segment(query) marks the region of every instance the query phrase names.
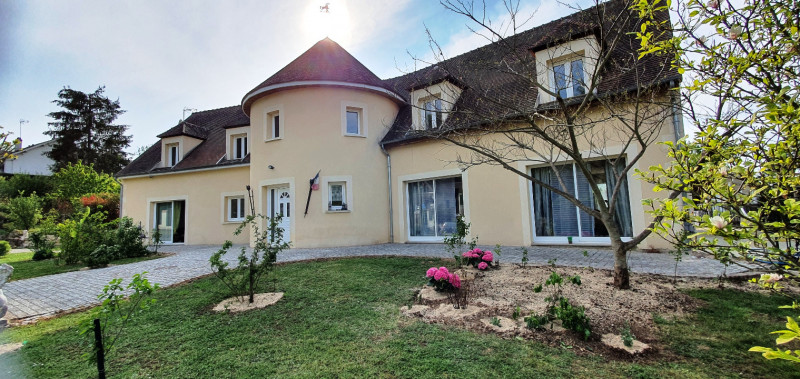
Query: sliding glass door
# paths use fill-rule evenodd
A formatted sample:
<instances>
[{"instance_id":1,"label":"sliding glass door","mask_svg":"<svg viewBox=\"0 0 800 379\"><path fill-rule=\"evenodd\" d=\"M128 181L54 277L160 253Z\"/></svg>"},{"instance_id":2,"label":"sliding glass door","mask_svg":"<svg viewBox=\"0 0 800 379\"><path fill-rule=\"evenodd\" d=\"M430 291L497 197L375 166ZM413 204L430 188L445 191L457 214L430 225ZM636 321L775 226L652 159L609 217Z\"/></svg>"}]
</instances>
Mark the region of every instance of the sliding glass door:
<instances>
[{"instance_id":1,"label":"sliding glass door","mask_svg":"<svg viewBox=\"0 0 800 379\"><path fill-rule=\"evenodd\" d=\"M571 237L574 242L597 242L604 243L608 241L608 232L603 223L583 211L565 198L541 185L533 183L532 190L535 242L548 243L567 243ZM534 178L577 198L583 205L597 210L601 201L607 204L612 193L617 186L616 179L617 173L624 165L624 161L615 168L606 160L590 162L590 174L602 193L602 198L597 198L591 190L587 177L572 164L557 165L554 169L550 167L535 168L530 171ZM616 223L624 237L630 237L632 233L630 202L627 181L623 178L620 184L618 197L614 211Z\"/></svg>"},{"instance_id":2,"label":"sliding glass door","mask_svg":"<svg viewBox=\"0 0 800 379\"><path fill-rule=\"evenodd\" d=\"M463 201L461 177L436 179L407 183L409 232L409 239L422 241L426 240L436 241L455 232L457 215L463 214Z\"/></svg>"},{"instance_id":3,"label":"sliding glass door","mask_svg":"<svg viewBox=\"0 0 800 379\"><path fill-rule=\"evenodd\" d=\"M181 243L185 242L185 201L176 201L155 203L154 210L155 210L154 221L155 228L157 228L164 243Z\"/></svg>"}]
</instances>

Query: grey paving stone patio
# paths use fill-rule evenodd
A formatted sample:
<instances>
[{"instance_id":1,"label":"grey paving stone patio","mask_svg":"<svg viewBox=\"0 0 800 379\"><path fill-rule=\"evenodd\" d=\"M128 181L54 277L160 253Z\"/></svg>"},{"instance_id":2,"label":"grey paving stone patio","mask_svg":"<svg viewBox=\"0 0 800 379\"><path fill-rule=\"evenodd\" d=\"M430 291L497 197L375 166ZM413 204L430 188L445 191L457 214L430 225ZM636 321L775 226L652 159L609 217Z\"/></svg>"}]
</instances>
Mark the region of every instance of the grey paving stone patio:
<instances>
[{"instance_id":1,"label":"grey paving stone patio","mask_svg":"<svg viewBox=\"0 0 800 379\"><path fill-rule=\"evenodd\" d=\"M23 280L8 283L2 288L9 301L8 319L34 319L97 304L97 295L112 278L123 278L127 281L133 274L147 271L150 280L164 287L212 273L208 259L220 246L168 246L161 249L176 255L158 259L99 269L71 272ZM278 256L278 262L289 262L316 259L363 256L378 256L449 257L442 244L383 244L366 246L288 250ZM609 249L586 247L529 247L529 265L542 265L555 258L557 265L606 269L613 269L613 255ZM629 255L629 264L633 272L673 275L675 268L675 258L668 254L634 252ZM685 256L677 265L678 276L703 277L718 277L725 272L724 266L713 259ZM500 262L521 262L520 249L516 247L503 247ZM732 266L727 269L727 275L743 272L746 268ZM233 263L236 254L229 253L227 259ZM493 250L492 246L482 246L482 248Z\"/></svg>"}]
</instances>

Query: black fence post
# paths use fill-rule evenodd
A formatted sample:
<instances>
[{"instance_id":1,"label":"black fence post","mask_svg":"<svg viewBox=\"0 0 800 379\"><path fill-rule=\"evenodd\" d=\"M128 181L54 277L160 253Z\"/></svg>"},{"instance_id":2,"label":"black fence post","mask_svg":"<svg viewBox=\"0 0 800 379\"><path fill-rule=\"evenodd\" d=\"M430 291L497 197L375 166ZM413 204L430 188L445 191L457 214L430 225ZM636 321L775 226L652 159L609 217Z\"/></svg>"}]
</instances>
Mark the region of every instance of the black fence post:
<instances>
[{"instance_id":1,"label":"black fence post","mask_svg":"<svg viewBox=\"0 0 800 379\"><path fill-rule=\"evenodd\" d=\"M104 364L104 350L102 338L102 332L99 319L94 319L94 327L95 347L97 358L97 363L98 375L99 379L105 379L106 377L105 369Z\"/></svg>"}]
</instances>

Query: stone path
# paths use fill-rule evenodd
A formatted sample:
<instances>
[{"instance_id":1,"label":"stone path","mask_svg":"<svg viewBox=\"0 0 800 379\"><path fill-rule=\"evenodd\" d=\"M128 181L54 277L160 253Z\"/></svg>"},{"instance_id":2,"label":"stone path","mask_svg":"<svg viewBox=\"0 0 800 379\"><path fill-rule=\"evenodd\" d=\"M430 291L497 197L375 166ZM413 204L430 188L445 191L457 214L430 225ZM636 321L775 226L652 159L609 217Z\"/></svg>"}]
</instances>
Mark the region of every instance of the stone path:
<instances>
[{"instance_id":1,"label":"stone path","mask_svg":"<svg viewBox=\"0 0 800 379\"><path fill-rule=\"evenodd\" d=\"M112 278L123 278L125 283L136 273L147 271L149 280L164 287L212 273L207 260L220 246L166 246L161 250L177 254L168 257L99 269L71 272L10 282L4 286L3 290L9 301L8 319L35 319L78 308L97 305L97 296ZM400 256L449 258L442 244L384 244L365 246L288 250L278 256L278 262L289 262L313 259L361 256ZM529 264L534 265L546 264L556 258L556 264L562 266L589 267L604 269L613 269L613 255L609 249L572 247L529 247ZM629 255L629 266L633 272L673 275L675 268L674 257L668 254L634 252ZM678 264L677 272L678 276L707 277L717 277L725 272L724 266L713 259L686 256ZM500 260L505 263L521 261L520 248L503 247ZM744 268L732 266L727 269L727 275L748 271ZM227 258L231 262L235 261L235 247ZM492 246L481 247L492 250Z\"/></svg>"}]
</instances>

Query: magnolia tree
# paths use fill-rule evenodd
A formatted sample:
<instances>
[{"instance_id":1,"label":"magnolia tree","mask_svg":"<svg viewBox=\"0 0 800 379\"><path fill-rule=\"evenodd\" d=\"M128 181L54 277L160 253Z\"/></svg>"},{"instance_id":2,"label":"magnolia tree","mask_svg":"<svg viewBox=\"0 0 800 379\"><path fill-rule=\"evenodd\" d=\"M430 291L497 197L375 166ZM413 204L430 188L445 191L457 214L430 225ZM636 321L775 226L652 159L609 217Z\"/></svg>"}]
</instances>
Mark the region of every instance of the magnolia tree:
<instances>
[{"instance_id":1,"label":"magnolia tree","mask_svg":"<svg viewBox=\"0 0 800 379\"><path fill-rule=\"evenodd\" d=\"M739 258L762 263L777 272L758 281L763 285L776 289L776 281L797 281L800 262L797 253L800 246L800 88L800 4L796 1L768 0L726 1L715 0L678 2L672 6L678 16L676 26L651 17L671 5L660 0L643 0L635 6L643 18L651 18L639 34L642 55L665 55L673 59L673 65L686 73L682 92L685 116L699 131L693 139L668 145L673 162L667 167L656 167L643 176L661 189L682 192L682 197L653 203L653 213L663 220L654 227L658 232L680 246L697 251L704 251L727 263ZM753 348L769 359L782 358L800 362L798 352ZM800 330L791 317L778 342L783 343L796 339Z\"/></svg>"},{"instance_id":2,"label":"magnolia tree","mask_svg":"<svg viewBox=\"0 0 800 379\"><path fill-rule=\"evenodd\" d=\"M518 2L505 1L508 14L505 22L492 22L487 17L485 4L456 0L441 2L449 10L464 17L471 23L473 32L492 42L485 47L448 60L431 37L436 58L431 67L405 77L404 88L444 88L433 102L411 102L424 117L410 132L416 137L439 140L461 148L462 154L454 160L463 169L479 165L496 165L530 181L533 189L537 236L574 236L585 235L608 237L615 255L614 286L622 289L630 287L627 254L651 233L649 226L634 232L631 221L632 206L628 188L639 183L628 183L627 178L657 142L681 132L672 122L676 97L670 90L681 78L663 57L638 55L639 43L631 33L640 30L642 22L627 0L603 2L542 27L529 31ZM578 211L583 233L557 230L560 226L553 204ZM666 12L661 12L660 17L668 19ZM444 80L454 85L440 85Z\"/></svg>"}]
</instances>

